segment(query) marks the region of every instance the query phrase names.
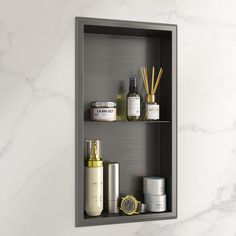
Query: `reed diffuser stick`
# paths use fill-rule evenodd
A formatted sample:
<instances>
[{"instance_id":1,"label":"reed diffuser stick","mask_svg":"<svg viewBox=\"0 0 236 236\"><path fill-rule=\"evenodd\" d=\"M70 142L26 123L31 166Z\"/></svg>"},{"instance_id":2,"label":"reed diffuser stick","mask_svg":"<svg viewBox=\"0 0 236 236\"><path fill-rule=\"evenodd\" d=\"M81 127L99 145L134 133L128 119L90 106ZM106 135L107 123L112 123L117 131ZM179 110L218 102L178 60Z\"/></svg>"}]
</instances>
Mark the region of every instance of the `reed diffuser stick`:
<instances>
[{"instance_id":1,"label":"reed diffuser stick","mask_svg":"<svg viewBox=\"0 0 236 236\"><path fill-rule=\"evenodd\" d=\"M148 86L148 82L147 78L146 69L147 68L143 67L144 77L145 84L146 86L146 91L148 95L149 90Z\"/></svg>"},{"instance_id":2,"label":"reed diffuser stick","mask_svg":"<svg viewBox=\"0 0 236 236\"><path fill-rule=\"evenodd\" d=\"M160 82L161 77L163 73L163 69L161 68L160 68L156 82L154 88L154 94L155 94L157 89Z\"/></svg>"},{"instance_id":3,"label":"reed diffuser stick","mask_svg":"<svg viewBox=\"0 0 236 236\"><path fill-rule=\"evenodd\" d=\"M149 95L149 91L148 78L148 74L147 67L143 67L145 68L145 76L147 87L147 91Z\"/></svg>"},{"instance_id":4,"label":"reed diffuser stick","mask_svg":"<svg viewBox=\"0 0 236 236\"><path fill-rule=\"evenodd\" d=\"M151 90L151 95L154 95L154 79L155 69L153 65L152 70L152 77Z\"/></svg>"},{"instance_id":5,"label":"reed diffuser stick","mask_svg":"<svg viewBox=\"0 0 236 236\"><path fill-rule=\"evenodd\" d=\"M149 91L148 74L147 67L143 66L141 68L142 79L144 84L145 90L147 95L155 95L156 92L158 87L163 73L163 69L161 68L160 68L157 78L155 83L155 68L153 65L152 70L152 77L150 91L151 89L150 93Z\"/></svg>"},{"instance_id":6,"label":"reed diffuser stick","mask_svg":"<svg viewBox=\"0 0 236 236\"><path fill-rule=\"evenodd\" d=\"M141 67L142 78L146 92L148 95L148 91L146 82L144 73L144 69L145 68Z\"/></svg>"}]
</instances>

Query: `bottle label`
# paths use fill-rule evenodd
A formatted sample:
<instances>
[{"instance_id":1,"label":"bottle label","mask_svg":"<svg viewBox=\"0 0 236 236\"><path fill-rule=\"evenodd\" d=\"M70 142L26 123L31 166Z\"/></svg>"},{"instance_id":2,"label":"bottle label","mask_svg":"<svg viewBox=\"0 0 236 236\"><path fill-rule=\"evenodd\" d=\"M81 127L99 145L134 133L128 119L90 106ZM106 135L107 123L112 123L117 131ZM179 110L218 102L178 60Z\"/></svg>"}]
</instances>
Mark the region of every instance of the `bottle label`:
<instances>
[{"instance_id":1,"label":"bottle label","mask_svg":"<svg viewBox=\"0 0 236 236\"><path fill-rule=\"evenodd\" d=\"M128 107L127 115L130 116L140 116L140 97L128 97L127 103Z\"/></svg>"}]
</instances>

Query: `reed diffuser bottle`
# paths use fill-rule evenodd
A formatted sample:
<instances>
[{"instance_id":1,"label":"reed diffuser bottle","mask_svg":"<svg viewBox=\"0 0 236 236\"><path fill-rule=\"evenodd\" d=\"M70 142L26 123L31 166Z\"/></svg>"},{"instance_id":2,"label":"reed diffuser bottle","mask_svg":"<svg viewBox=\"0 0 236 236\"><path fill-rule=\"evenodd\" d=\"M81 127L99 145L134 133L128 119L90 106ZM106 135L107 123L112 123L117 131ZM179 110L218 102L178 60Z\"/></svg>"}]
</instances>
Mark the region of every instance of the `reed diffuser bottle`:
<instances>
[{"instance_id":1,"label":"reed diffuser bottle","mask_svg":"<svg viewBox=\"0 0 236 236\"><path fill-rule=\"evenodd\" d=\"M155 99L155 95L149 95L151 94L147 95L146 94L145 101L145 107L144 111L145 109L144 118L146 120L158 120L159 118L159 104L156 103Z\"/></svg>"},{"instance_id":2,"label":"reed diffuser bottle","mask_svg":"<svg viewBox=\"0 0 236 236\"><path fill-rule=\"evenodd\" d=\"M86 140L87 144L87 155L88 159L86 160L85 175L85 210L88 216L99 216L101 213L103 209L103 162L101 159L101 144L100 140Z\"/></svg>"},{"instance_id":3,"label":"reed diffuser bottle","mask_svg":"<svg viewBox=\"0 0 236 236\"><path fill-rule=\"evenodd\" d=\"M130 121L135 121L139 120L140 116L140 108L141 110L140 103L140 97L137 91L137 84L135 76L130 78L129 92L127 95L127 119Z\"/></svg>"},{"instance_id":4,"label":"reed diffuser bottle","mask_svg":"<svg viewBox=\"0 0 236 236\"><path fill-rule=\"evenodd\" d=\"M161 67L160 69L154 86L155 69L153 65L152 70L152 75L151 88L149 91L148 76L147 67L141 67L142 78L146 93L145 99L144 114L144 120L158 120L160 117L160 110L159 112L160 107L159 104L156 103L155 98L155 94L157 90L163 71L163 70Z\"/></svg>"}]
</instances>

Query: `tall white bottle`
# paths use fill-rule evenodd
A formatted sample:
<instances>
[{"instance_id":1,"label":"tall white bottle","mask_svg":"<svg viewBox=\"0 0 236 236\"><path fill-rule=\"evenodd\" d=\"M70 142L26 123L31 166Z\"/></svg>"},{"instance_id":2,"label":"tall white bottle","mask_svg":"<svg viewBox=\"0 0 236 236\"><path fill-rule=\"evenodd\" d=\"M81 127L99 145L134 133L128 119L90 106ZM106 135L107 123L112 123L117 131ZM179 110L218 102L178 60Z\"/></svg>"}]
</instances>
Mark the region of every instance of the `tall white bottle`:
<instances>
[{"instance_id":1,"label":"tall white bottle","mask_svg":"<svg viewBox=\"0 0 236 236\"><path fill-rule=\"evenodd\" d=\"M101 144L100 140L87 140L87 155L88 157L86 161L85 172L85 210L88 216L100 216L103 209L103 162L101 158Z\"/></svg>"}]
</instances>

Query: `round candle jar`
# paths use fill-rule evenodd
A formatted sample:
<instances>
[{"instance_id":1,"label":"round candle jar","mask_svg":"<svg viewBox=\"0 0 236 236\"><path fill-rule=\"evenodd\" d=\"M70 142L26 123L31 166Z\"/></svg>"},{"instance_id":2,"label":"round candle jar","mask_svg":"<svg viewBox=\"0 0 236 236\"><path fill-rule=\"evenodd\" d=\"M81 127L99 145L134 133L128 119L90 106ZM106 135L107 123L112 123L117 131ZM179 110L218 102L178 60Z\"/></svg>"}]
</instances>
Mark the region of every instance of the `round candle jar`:
<instances>
[{"instance_id":1,"label":"round candle jar","mask_svg":"<svg viewBox=\"0 0 236 236\"><path fill-rule=\"evenodd\" d=\"M92 121L115 121L116 119L116 103L114 102L92 102L90 105L90 117Z\"/></svg>"},{"instance_id":2,"label":"round candle jar","mask_svg":"<svg viewBox=\"0 0 236 236\"><path fill-rule=\"evenodd\" d=\"M155 195L161 195L165 194L165 178L161 177L144 177L143 180L143 192L144 194Z\"/></svg>"},{"instance_id":3,"label":"round candle jar","mask_svg":"<svg viewBox=\"0 0 236 236\"><path fill-rule=\"evenodd\" d=\"M147 211L152 212L162 212L166 211L166 194L162 195L153 195L145 194L144 196L144 200L146 207Z\"/></svg>"}]
</instances>

